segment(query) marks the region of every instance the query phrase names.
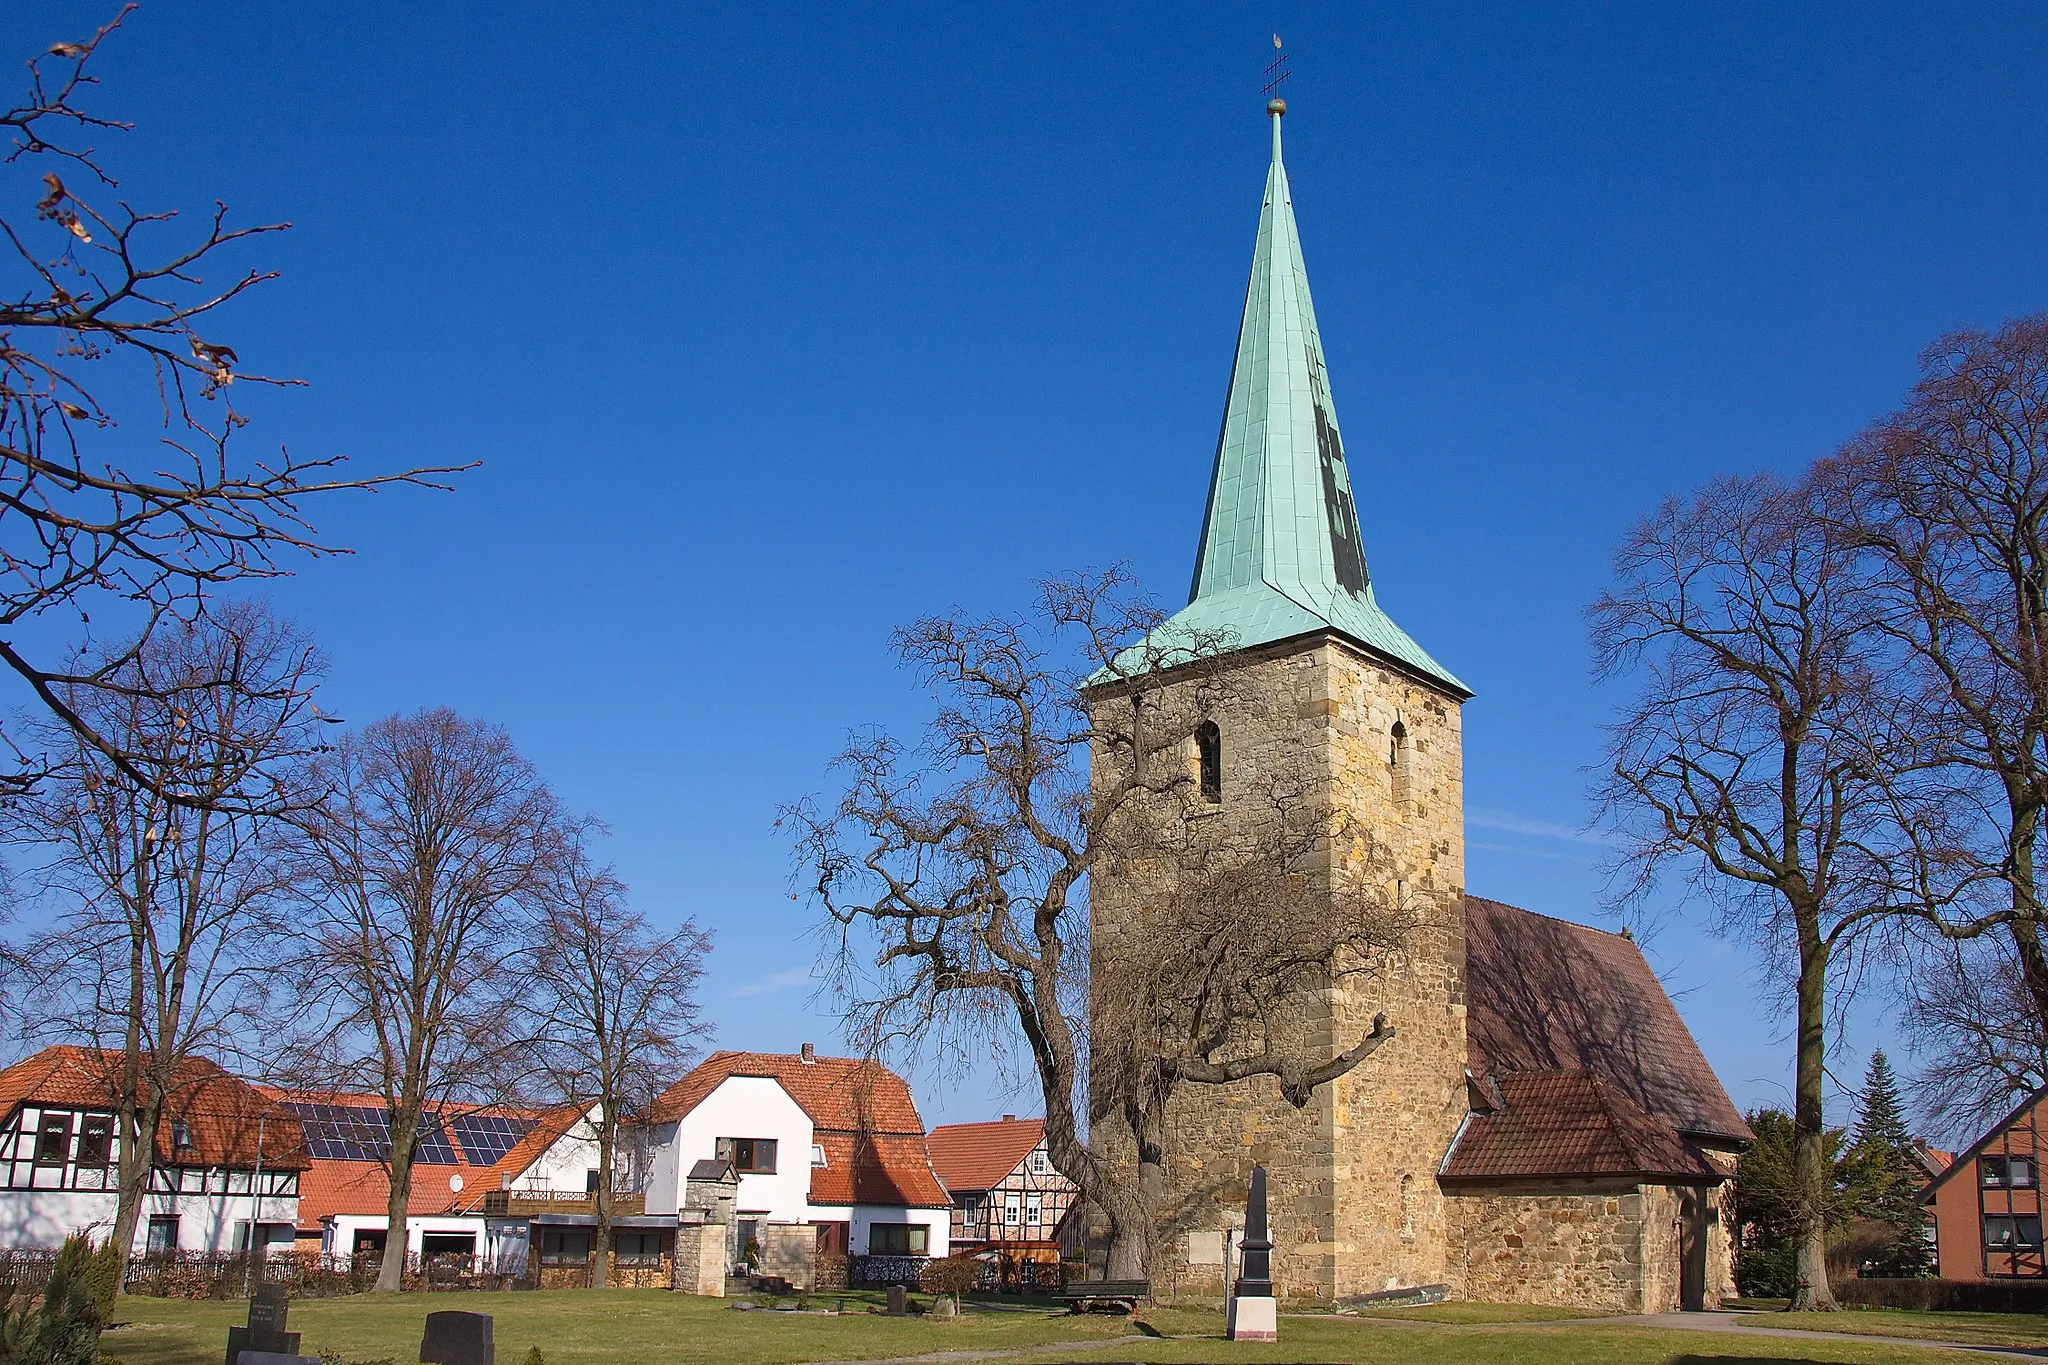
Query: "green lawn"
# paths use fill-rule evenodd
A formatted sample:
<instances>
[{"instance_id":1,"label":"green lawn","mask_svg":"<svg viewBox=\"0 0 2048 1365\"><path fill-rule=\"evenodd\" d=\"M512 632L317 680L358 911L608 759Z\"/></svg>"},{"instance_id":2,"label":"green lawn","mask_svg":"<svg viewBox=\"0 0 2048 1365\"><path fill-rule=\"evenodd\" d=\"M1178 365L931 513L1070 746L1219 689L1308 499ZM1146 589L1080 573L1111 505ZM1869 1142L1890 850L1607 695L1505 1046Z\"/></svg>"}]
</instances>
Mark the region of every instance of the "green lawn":
<instances>
[{"instance_id":1,"label":"green lawn","mask_svg":"<svg viewBox=\"0 0 2048 1365\"><path fill-rule=\"evenodd\" d=\"M1985 1345L2002 1345L2048 1348L2048 1315L1962 1312L1922 1312L1880 1308L1854 1308L1834 1313L1774 1313L1757 1319L1762 1324L1841 1333L1939 1339Z\"/></svg>"},{"instance_id":2,"label":"green lawn","mask_svg":"<svg viewBox=\"0 0 2048 1365\"><path fill-rule=\"evenodd\" d=\"M735 1311L724 1302L649 1289L354 1297L293 1302L289 1319L309 1354L328 1351L355 1365L387 1360L402 1365L415 1361L425 1313L446 1308L492 1313L499 1365L524 1365L529 1349L539 1347L548 1365L776 1365L1067 1344L1074 1350L1018 1358L1022 1365L1076 1361L1214 1362L1369 1362L1380 1365L1732 1365L1742 1361L1785 1360L1830 1365L1882 1362L1955 1365L1956 1356L1855 1340L1787 1340L1654 1331L1603 1324L1458 1320L1471 1306L1445 1305L1423 1320L1325 1316L1283 1317L1281 1342L1271 1346L1226 1343L1218 1314L1180 1309L1149 1311L1137 1329L1127 1319L1030 1311L970 1311L958 1321ZM243 1304L123 1297L101 1348L122 1365L213 1365L222 1359L226 1326L242 1319ZM820 1294L812 1303L828 1306L841 1296Z\"/></svg>"}]
</instances>

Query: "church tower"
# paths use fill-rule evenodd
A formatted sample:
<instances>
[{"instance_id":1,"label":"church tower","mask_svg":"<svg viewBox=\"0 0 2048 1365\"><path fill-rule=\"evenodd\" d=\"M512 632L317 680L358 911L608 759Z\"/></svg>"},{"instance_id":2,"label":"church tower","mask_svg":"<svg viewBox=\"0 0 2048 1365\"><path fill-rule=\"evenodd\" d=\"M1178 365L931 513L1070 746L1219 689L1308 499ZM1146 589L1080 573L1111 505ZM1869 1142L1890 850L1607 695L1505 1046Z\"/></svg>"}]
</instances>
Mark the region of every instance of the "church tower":
<instances>
[{"instance_id":1,"label":"church tower","mask_svg":"<svg viewBox=\"0 0 2048 1365\"><path fill-rule=\"evenodd\" d=\"M1204 708L1186 761L1202 770L1197 799L1175 807L1158 833L1168 843L1255 843L1271 833L1278 792L1329 814L1344 831L1313 864L1320 888L1368 881L1414 923L1397 954L1374 976L1348 977L1302 1001L1301 1047L1327 1059L1359 1042L1382 1011L1397 1036L1296 1110L1264 1075L1223 1087L1181 1086L1168 1123L1166 1233L1153 1270L1157 1284L1195 1287L1219 1274L1206 1251L1238 1215L1252 1165L1270 1168L1274 1281L1283 1295L1343 1296L1446 1281L1450 1267L1446 1206L1435 1175L1467 1113L1460 705L1471 693L1397 626L1378 605L1362 545L1360 507L1383 515L1399 501L1393 478L1353 481L1327 376L1281 152L1282 101L1269 104L1272 157L1188 606L1162 628L1224 641L1217 672L1159 677L1164 708ZM1098 867L1090 899L1098 944L1131 923L1148 875L1140 860Z\"/></svg>"}]
</instances>

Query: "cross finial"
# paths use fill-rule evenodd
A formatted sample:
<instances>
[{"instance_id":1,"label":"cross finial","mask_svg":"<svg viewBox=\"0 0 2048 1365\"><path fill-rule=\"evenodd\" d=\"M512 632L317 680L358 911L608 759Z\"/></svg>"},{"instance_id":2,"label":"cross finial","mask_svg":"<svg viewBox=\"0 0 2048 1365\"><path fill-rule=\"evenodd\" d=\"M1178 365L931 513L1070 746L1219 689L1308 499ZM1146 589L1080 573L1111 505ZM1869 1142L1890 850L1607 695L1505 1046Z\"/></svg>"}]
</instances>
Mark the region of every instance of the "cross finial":
<instances>
[{"instance_id":1,"label":"cross finial","mask_svg":"<svg viewBox=\"0 0 2048 1365\"><path fill-rule=\"evenodd\" d=\"M1273 45L1277 55L1270 65L1265 69L1266 82L1261 91L1269 97L1267 108L1269 114L1278 117L1286 112L1285 102L1278 97L1278 92L1283 83L1290 79L1289 56L1282 49L1282 39L1276 32L1273 36Z\"/></svg>"}]
</instances>

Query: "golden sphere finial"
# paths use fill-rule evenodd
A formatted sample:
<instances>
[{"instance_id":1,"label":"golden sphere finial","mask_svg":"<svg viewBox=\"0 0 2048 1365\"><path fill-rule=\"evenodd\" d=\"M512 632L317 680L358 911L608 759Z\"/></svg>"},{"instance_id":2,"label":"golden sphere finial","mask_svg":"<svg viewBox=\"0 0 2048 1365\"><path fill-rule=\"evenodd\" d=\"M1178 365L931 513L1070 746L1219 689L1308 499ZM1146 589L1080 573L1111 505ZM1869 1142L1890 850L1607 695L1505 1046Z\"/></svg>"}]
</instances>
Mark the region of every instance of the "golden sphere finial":
<instances>
[{"instance_id":1,"label":"golden sphere finial","mask_svg":"<svg viewBox=\"0 0 2048 1365\"><path fill-rule=\"evenodd\" d=\"M1271 99L1266 107L1269 115L1275 117L1283 117L1287 110L1287 106L1284 100L1279 98Z\"/></svg>"}]
</instances>

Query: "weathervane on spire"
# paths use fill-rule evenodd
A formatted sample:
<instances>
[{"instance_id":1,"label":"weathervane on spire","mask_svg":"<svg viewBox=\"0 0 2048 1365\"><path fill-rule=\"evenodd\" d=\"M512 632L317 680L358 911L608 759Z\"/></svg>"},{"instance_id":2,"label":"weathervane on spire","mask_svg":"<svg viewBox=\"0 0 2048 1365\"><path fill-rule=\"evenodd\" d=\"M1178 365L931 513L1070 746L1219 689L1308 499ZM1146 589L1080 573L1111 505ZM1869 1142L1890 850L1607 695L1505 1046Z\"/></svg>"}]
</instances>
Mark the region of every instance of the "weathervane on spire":
<instances>
[{"instance_id":1,"label":"weathervane on spire","mask_svg":"<svg viewBox=\"0 0 2048 1365\"><path fill-rule=\"evenodd\" d=\"M1261 91L1269 97L1267 112L1275 116L1284 115L1286 108L1285 101L1277 96L1279 89L1292 75L1289 65L1290 56L1282 51L1282 39L1276 32L1273 36L1273 45L1278 55L1265 70L1266 82Z\"/></svg>"}]
</instances>

